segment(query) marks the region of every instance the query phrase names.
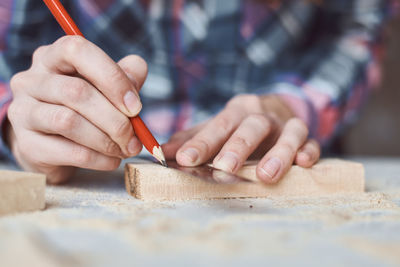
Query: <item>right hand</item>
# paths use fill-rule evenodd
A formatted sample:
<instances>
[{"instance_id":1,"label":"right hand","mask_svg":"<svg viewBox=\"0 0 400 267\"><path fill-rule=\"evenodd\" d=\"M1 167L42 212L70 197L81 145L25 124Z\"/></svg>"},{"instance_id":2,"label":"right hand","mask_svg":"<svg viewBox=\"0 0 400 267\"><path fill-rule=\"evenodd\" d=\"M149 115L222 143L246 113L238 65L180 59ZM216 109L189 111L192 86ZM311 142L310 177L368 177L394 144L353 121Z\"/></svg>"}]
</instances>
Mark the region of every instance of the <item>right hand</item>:
<instances>
[{"instance_id":1,"label":"right hand","mask_svg":"<svg viewBox=\"0 0 400 267\"><path fill-rule=\"evenodd\" d=\"M129 118L138 114L141 109L141 104L138 93L147 75L147 66L143 59L137 56L128 56L116 63L99 48L92 43L79 36L64 36L51 45L39 47L33 55L32 66L26 71L18 73L13 77L10 84L13 94L13 99L8 110L8 116L11 126L8 135L9 144L16 159L23 169L46 174L50 183L59 183L65 181L76 167L100 170L112 170L118 167L122 158L138 155L143 146L135 135Z\"/></svg>"}]
</instances>

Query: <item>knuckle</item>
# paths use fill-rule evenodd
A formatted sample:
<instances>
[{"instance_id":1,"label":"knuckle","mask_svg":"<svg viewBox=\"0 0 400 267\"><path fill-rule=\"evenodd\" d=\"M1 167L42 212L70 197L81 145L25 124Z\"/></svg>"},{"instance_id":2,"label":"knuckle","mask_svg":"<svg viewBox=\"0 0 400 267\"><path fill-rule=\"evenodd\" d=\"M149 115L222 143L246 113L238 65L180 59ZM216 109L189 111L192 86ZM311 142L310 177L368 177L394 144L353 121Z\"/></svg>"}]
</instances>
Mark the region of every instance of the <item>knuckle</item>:
<instances>
[{"instance_id":1,"label":"knuckle","mask_svg":"<svg viewBox=\"0 0 400 267\"><path fill-rule=\"evenodd\" d=\"M297 151L297 150L292 144L285 142L279 144L278 148L287 152L292 155L294 155Z\"/></svg>"},{"instance_id":2,"label":"knuckle","mask_svg":"<svg viewBox=\"0 0 400 267\"><path fill-rule=\"evenodd\" d=\"M72 36L67 36L61 37L57 42L56 41L57 45L61 46L61 51L65 51L68 55L75 55L80 52L85 45L86 43L85 39L80 36L76 35Z\"/></svg>"},{"instance_id":3,"label":"knuckle","mask_svg":"<svg viewBox=\"0 0 400 267\"><path fill-rule=\"evenodd\" d=\"M235 95L231 100L231 102L241 102L245 101L249 99L255 98L256 96L252 94L237 94L239 95Z\"/></svg>"},{"instance_id":4,"label":"knuckle","mask_svg":"<svg viewBox=\"0 0 400 267\"><path fill-rule=\"evenodd\" d=\"M259 96L252 94L245 94L242 101L244 101L251 106L256 106L260 104L260 100Z\"/></svg>"},{"instance_id":5,"label":"knuckle","mask_svg":"<svg viewBox=\"0 0 400 267\"><path fill-rule=\"evenodd\" d=\"M66 81L61 85L64 97L70 101L73 102L79 102L84 101L87 97L87 93L88 91L86 82L80 79L76 78L72 79L68 79L68 81Z\"/></svg>"},{"instance_id":6,"label":"knuckle","mask_svg":"<svg viewBox=\"0 0 400 267\"><path fill-rule=\"evenodd\" d=\"M251 149L253 146L253 144L244 138L239 136L234 136L236 137L232 137L231 144L233 146L237 148L238 149L247 151Z\"/></svg>"},{"instance_id":7,"label":"knuckle","mask_svg":"<svg viewBox=\"0 0 400 267\"><path fill-rule=\"evenodd\" d=\"M12 124L17 121L21 122L21 118L22 119L27 116L24 115L27 113L27 105L24 105L20 103L17 103L17 101L13 100L10 104L7 111L7 116L10 121Z\"/></svg>"},{"instance_id":8,"label":"knuckle","mask_svg":"<svg viewBox=\"0 0 400 267\"><path fill-rule=\"evenodd\" d=\"M209 144L205 139L201 137L202 138L197 138L193 139L193 143L198 147L199 147L204 154L209 155L211 151L211 148Z\"/></svg>"},{"instance_id":9,"label":"knuckle","mask_svg":"<svg viewBox=\"0 0 400 267\"><path fill-rule=\"evenodd\" d=\"M78 146L78 147L74 149L72 155L74 163L75 162L80 164L84 166L89 164L90 162L91 164L92 157L92 153L88 150L80 146Z\"/></svg>"},{"instance_id":10,"label":"knuckle","mask_svg":"<svg viewBox=\"0 0 400 267\"><path fill-rule=\"evenodd\" d=\"M24 86L24 77L25 72L20 72L12 76L12 77L10 81L10 87L13 93L15 94L18 90Z\"/></svg>"},{"instance_id":11,"label":"knuckle","mask_svg":"<svg viewBox=\"0 0 400 267\"><path fill-rule=\"evenodd\" d=\"M105 138L107 139L103 142L104 144L104 150L106 154L114 154L119 150L117 145L114 141L109 138Z\"/></svg>"},{"instance_id":12,"label":"knuckle","mask_svg":"<svg viewBox=\"0 0 400 267\"><path fill-rule=\"evenodd\" d=\"M269 129L271 124L270 119L268 119L265 115L256 113L255 113L248 115L248 120L255 123L258 127L259 126L265 127L265 130L267 130Z\"/></svg>"},{"instance_id":13,"label":"knuckle","mask_svg":"<svg viewBox=\"0 0 400 267\"><path fill-rule=\"evenodd\" d=\"M125 76L125 75L121 69L116 66L113 65L112 68L111 66L108 72L107 71L110 83L114 83L119 84L124 80Z\"/></svg>"},{"instance_id":14,"label":"knuckle","mask_svg":"<svg viewBox=\"0 0 400 267\"><path fill-rule=\"evenodd\" d=\"M230 132L233 128L234 127L232 121L229 117L222 115L217 115L217 117L215 119L215 125L219 128L217 129L221 129L227 132Z\"/></svg>"},{"instance_id":15,"label":"knuckle","mask_svg":"<svg viewBox=\"0 0 400 267\"><path fill-rule=\"evenodd\" d=\"M261 112L262 111L262 107L260 97L254 94L241 94L234 96L229 102L228 100L227 107L230 108L234 108L238 106L240 106L245 107L246 111L253 110Z\"/></svg>"},{"instance_id":16,"label":"knuckle","mask_svg":"<svg viewBox=\"0 0 400 267\"><path fill-rule=\"evenodd\" d=\"M132 127L128 119L121 121L116 121L111 132L111 137L112 135L115 139L119 139L123 137L128 135L131 131Z\"/></svg>"},{"instance_id":17,"label":"knuckle","mask_svg":"<svg viewBox=\"0 0 400 267\"><path fill-rule=\"evenodd\" d=\"M11 121L13 121L15 115L19 113L19 110L18 105L16 105L14 101L12 101L8 108L7 113L8 119Z\"/></svg>"},{"instance_id":18,"label":"knuckle","mask_svg":"<svg viewBox=\"0 0 400 267\"><path fill-rule=\"evenodd\" d=\"M34 62L40 61L44 55L46 50L47 50L47 46L41 46L37 48L36 48L34 52L33 51L32 60Z\"/></svg>"},{"instance_id":19,"label":"knuckle","mask_svg":"<svg viewBox=\"0 0 400 267\"><path fill-rule=\"evenodd\" d=\"M247 94L238 94L240 95L236 95L230 99L227 103L227 107L236 106L239 102L239 104L244 102L242 101L246 98Z\"/></svg>"},{"instance_id":20,"label":"knuckle","mask_svg":"<svg viewBox=\"0 0 400 267\"><path fill-rule=\"evenodd\" d=\"M286 123L292 127L296 129L298 131L305 133L306 137L308 134L308 127L304 121L298 118L292 118Z\"/></svg>"},{"instance_id":21,"label":"knuckle","mask_svg":"<svg viewBox=\"0 0 400 267\"><path fill-rule=\"evenodd\" d=\"M54 114L52 120L53 120L52 125L53 125L55 130L60 133L64 133L70 131L76 127L78 122L78 117L74 111L67 109L61 109L53 113Z\"/></svg>"}]
</instances>

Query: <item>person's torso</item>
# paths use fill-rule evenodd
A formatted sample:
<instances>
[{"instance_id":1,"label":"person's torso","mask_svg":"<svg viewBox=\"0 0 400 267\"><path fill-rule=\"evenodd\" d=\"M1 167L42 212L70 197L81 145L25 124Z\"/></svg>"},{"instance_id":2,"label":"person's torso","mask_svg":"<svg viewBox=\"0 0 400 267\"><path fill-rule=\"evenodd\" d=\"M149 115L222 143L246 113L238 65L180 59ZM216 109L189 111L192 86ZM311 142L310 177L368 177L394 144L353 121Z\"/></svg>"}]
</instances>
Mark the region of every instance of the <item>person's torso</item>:
<instances>
[{"instance_id":1,"label":"person's torso","mask_svg":"<svg viewBox=\"0 0 400 267\"><path fill-rule=\"evenodd\" d=\"M305 1L285 1L277 5L269 1L242 1L236 0L222 1L216 0L200 1L196 0L188 1L112 1L106 6L103 1L85 0L74 6L74 12L79 18L79 24L86 37L98 45L116 60L130 54L139 54L149 63L149 74L141 93L144 108L156 116L174 117L175 124L155 125L162 132L168 132L183 128L208 117L223 107L226 102L236 94L254 92L266 86L276 70L282 66L292 64L291 57L301 44L315 10L313 5Z\"/></svg>"}]
</instances>

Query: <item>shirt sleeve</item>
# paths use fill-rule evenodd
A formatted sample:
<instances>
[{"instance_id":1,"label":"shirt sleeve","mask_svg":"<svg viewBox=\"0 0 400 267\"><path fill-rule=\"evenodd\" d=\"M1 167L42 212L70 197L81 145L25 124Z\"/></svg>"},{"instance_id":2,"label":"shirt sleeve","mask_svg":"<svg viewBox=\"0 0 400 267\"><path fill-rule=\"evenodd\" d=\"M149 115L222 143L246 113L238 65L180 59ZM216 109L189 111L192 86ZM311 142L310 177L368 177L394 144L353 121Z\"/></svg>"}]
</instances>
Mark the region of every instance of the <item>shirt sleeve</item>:
<instances>
[{"instance_id":1,"label":"shirt sleeve","mask_svg":"<svg viewBox=\"0 0 400 267\"><path fill-rule=\"evenodd\" d=\"M346 122L352 121L360 107L366 98L370 90L378 85L380 78L380 59L381 55L380 34L384 20L388 17L388 2L371 0L352 1L346 0L325 1L318 7L319 13L318 25L296 60L295 66L277 72L269 89L271 93L279 95L295 114L306 122L310 130L310 136L317 139L321 144L327 144Z\"/></svg>"},{"instance_id":2,"label":"shirt sleeve","mask_svg":"<svg viewBox=\"0 0 400 267\"><path fill-rule=\"evenodd\" d=\"M10 27L11 23L13 0L5 0L0 3L0 13L2 17L0 20L0 130L0 159L12 159L12 155L4 140L3 131L7 117L7 110L10 103L12 99L12 94L9 86L9 82L12 72L9 65L6 60L7 46L7 40L8 34Z\"/></svg>"},{"instance_id":3,"label":"shirt sleeve","mask_svg":"<svg viewBox=\"0 0 400 267\"><path fill-rule=\"evenodd\" d=\"M1 0L0 3L0 128L0 159L7 160L13 160L13 157L5 142L4 134L4 130L7 119L7 110L9 105L12 100L12 95L9 83L13 75L29 68L31 61L32 54L37 47L48 43L52 40L61 35L59 27L52 18L50 13L46 8L42 1L6 0Z\"/></svg>"}]
</instances>

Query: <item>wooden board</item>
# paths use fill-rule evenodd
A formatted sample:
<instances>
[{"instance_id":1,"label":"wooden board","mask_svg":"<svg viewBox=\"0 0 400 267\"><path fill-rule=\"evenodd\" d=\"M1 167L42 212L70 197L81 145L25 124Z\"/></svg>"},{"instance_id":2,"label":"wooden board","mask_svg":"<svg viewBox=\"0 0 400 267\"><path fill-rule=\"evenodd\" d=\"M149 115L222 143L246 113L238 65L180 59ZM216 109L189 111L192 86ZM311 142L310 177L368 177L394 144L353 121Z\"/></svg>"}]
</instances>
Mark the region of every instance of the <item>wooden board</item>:
<instances>
[{"instance_id":1,"label":"wooden board","mask_svg":"<svg viewBox=\"0 0 400 267\"><path fill-rule=\"evenodd\" d=\"M336 194L364 192L365 181L363 165L358 163L334 159L324 159L311 168L307 169L297 166L293 166L282 180L274 185L267 185L260 182L241 182L233 184L221 184L208 182L175 169L166 168L154 163L127 163L125 167L125 181L127 192L134 197L145 200L173 200L196 199L229 198L258 197L306 196L316 196ZM237 173L251 180L255 180L255 165L251 164L244 167Z\"/></svg>"},{"instance_id":2,"label":"wooden board","mask_svg":"<svg viewBox=\"0 0 400 267\"><path fill-rule=\"evenodd\" d=\"M0 170L0 215L19 212L32 211L42 209L45 207L45 194L46 176L41 174L4 170Z\"/></svg>"}]
</instances>

